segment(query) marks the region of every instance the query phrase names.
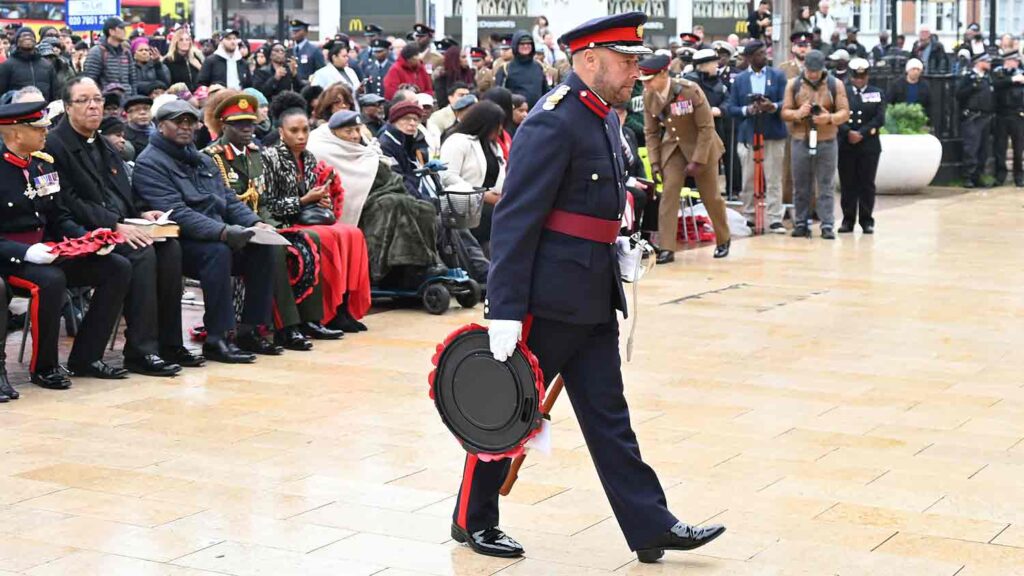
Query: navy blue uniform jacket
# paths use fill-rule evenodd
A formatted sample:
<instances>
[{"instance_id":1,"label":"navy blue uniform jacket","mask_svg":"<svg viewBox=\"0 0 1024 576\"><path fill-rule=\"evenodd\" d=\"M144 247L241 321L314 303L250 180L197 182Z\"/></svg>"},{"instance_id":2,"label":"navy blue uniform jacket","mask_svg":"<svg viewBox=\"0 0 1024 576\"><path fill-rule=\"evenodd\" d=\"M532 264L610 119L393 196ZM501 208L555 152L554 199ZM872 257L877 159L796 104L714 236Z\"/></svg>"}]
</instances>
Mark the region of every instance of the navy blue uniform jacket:
<instances>
[{"instance_id":1,"label":"navy blue uniform jacket","mask_svg":"<svg viewBox=\"0 0 1024 576\"><path fill-rule=\"evenodd\" d=\"M598 324L614 320L615 308L626 312L626 301L620 280L615 246L572 237L545 229L545 222L554 208L608 220L619 220L626 206L620 128L617 117L603 104L586 103L590 89L573 73L564 82L539 100L515 134L509 160L509 173L493 217L487 311L490 319L523 320L527 314L575 324ZM549 111L543 108L557 98L561 90L565 94Z\"/></svg>"}]
</instances>

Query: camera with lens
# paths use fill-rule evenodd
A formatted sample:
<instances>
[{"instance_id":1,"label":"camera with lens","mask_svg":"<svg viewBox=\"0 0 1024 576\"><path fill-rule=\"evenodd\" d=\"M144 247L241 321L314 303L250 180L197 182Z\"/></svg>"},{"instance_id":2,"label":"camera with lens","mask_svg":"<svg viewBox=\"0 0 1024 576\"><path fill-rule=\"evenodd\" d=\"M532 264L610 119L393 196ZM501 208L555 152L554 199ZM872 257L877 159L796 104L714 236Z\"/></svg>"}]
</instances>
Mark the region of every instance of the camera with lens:
<instances>
[{"instance_id":1,"label":"camera with lens","mask_svg":"<svg viewBox=\"0 0 1024 576\"><path fill-rule=\"evenodd\" d=\"M823 111L822 107L819 104L815 103L811 105L811 114L812 116L816 116L822 113Z\"/></svg>"}]
</instances>

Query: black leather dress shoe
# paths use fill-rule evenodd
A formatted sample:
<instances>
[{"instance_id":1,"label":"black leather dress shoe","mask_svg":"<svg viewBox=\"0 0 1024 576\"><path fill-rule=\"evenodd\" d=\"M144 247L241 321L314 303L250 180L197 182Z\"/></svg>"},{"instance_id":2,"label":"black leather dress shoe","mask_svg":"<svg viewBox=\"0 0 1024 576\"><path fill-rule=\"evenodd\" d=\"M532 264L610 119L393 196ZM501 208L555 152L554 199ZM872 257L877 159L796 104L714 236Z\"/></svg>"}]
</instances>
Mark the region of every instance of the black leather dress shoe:
<instances>
[{"instance_id":1,"label":"black leather dress shoe","mask_svg":"<svg viewBox=\"0 0 1024 576\"><path fill-rule=\"evenodd\" d=\"M731 240L729 240L724 243L717 246L714 252L713 257L717 259L720 258L724 258L728 256L731 244Z\"/></svg>"},{"instance_id":2,"label":"black leather dress shoe","mask_svg":"<svg viewBox=\"0 0 1024 576\"><path fill-rule=\"evenodd\" d=\"M668 250L660 250L657 254L656 260L656 264L660 265L669 263L674 262L674 251Z\"/></svg>"},{"instance_id":3,"label":"black leather dress shoe","mask_svg":"<svg viewBox=\"0 0 1024 576\"><path fill-rule=\"evenodd\" d=\"M163 359L159 356L154 354L149 354L139 358L125 358L124 363L124 367L130 372L148 376L165 377L170 377L179 373L183 369L180 365L168 362Z\"/></svg>"},{"instance_id":4,"label":"black leather dress shoe","mask_svg":"<svg viewBox=\"0 0 1024 576\"><path fill-rule=\"evenodd\" d=\"M255 355L241 350L231 342L225 339L221 339L213 343L208 342L203 345L203 355L210 361L233 364L252 363L257 359Z\"/></svg>"},{"instance_id":5,"label":"black leather dress shoe","mask_svg":"<svg viewBox=\"0 0 1024 576\"><path fill-rule=\"evenodd\" d=\"M727 530L723 525L710 525L702 527L695 527L679 522L650 545L637 549L638 560L643 563L650 563L655 562L662 557L665 550L679 550L683 551L696 549L712 541Z\"/></svg>"},{"instance_id":6,"label":"black leather dress shoe","mask_svg":"<svg viewBox=\"0 0 1024 576\"><path fill-rule=\"evenodd\" d=\"M834 231L830 228L823 228L821 231L821 238L828 240L834 240L836 237Z\"/></svg>"},{"instance_id":7,"label":"black leather dress shoe","mask_svg":"<svg viewBox=\"0 0 1024 576\"><path fill-rule=\"evenodd\" d=\"M324 326L318 322L305 322L300 328L304 334L314 339L327 340L336 340L344 337L344 331L340 330L333 330Z\"/></svg>"},{"instance_id":8,"label":"black leather dress shoe","mask_svg":"<svg viewBox=\"0 0 1024 576\"><path fill-rule=\"evenodd\" d=\"M186 368L199 367L206 363L205 357L190 350L183 346L175 348L161 349L159 356L166 361Z\"/></svg>"},{"instance_id":9,"label":"black leather dress shoe","mask_svg":"<svg viewBox=\"0 0 1024 576\"><path fill-rule=\"evenodd\" d=\"M521 545L496 527L485 530L469 533L453 523L451 530L451 536L456 542L468 544L473 551L483 555L507 558L523 556L524 551Z\"/></svg>"},{"instance_id":10,"label":"black leather dress shoe","mask_svg":"<svg viewBox=\"0 0 1024 576\"><path fill-rule=\"evenodd\" d=\"M73 385L64 370L60 366L46 370L30 374L30 379L32 383L43 388L55 390L67 390Z\"/></svg>"},{"instance_id":11,"label":"black leather dress shoe","mask_svg":"<svg viewBox=\"0 0 1024 576\"><path fill-rule=\"evenodd\" d=\"M968 179L963 182L963 187L966 188L971 189L977 187L977 184L972 180Z\"/></svg>"},{"instance_id":12,"label":"black leather dress shoe","mask_svg":"<svg viewBox=\"0 0 1024 576\"><path fill-rule=\"evenodd\" d=\"M73 376L112 380L128 378L129 374L128 370L111 366L100 360L98 360L84 366L74 366L69 364L69 368Z\"/></svg>"},{"instance_id":13,"label":"black leather dress shoe","mask_svg":"<svg viewBox=\"0 0 1024 576\"><path fill-rule=\"evenodd\" d=\"M873 234L874 230L874 226L873 225L870 225L866 226L862 226L863 233L866 234Z\"/></svg>"},{"instance_id":14,"label":"black leather dress shoe","mask_svg":"<svg viewBox=\"0 0 1024 576\"><path fill-rule=\"evenodd\" d=\"M352 317L346 310L342 313L338 313L327 325L327 327L333 330L343 331L345 333L356 333L366 331L367 327L363 324Z\"/></svg>"},{"instance_id":15,"label":"black leather dress shoe","mask_svg":"<svg viewBox=\"0 0 1024 576\"><path fill-rule=\"evenodd\" d=\"M9 382L5 366L0 365L0 396L12 400L19 399L20 395Z\"/></svg>"},{"instance_id":16,"label":"black leather dress shoe","mask_svg":"<svg viewBox=\"0 0 1024 576\"><path fill-rule=\"evenodd\" d=\"M798 226L793 229L791 236L794 237L802 237L811 238L811 233L809 229L805 226Z\"/></svg>"},{"instance_id":17,"label":"black leather dress shoe","mask_svg":"<svg viewBox=\"0 0 1024 576\"><path fill-rule=\"evenodd\" d=\"M841 234L852 233L854 230L854 226L851 224L842 224L836 231Z\"/></svg>"},{"instance_id":18,"label":"black leather dress shoe","mask_svg":"<svg viewBox=\"0 0 1024 576\"><path fill-rule=\"evenodd\" d=\"M1022 187L1024 187L1024 179L1020 179L1022 180L1015 180L1015 186L1019 188Z\"/></svg>"},{"instance_id":19,"label":"black leather dress shoe","mask_svg":"<svg viewBox=\"0 0 1024 576\"><path fill-rule=\"evenodd\" d=\"M264 355L279 355L283 354L284 350L281 346L276 345L267 340L255 330L254 330L244 335L236 337L236 344L238 348L244 351Z\"/></svg>"},{"instance_id":20,"label":"black leather dress shoe","mask_svg":"<svg viewBox=\"0 0 1024 576\"><path fill-rule=\"evenodd\" d=\"M313 343L295 326L290 326L277 331L274 336L274 343L286 349L296 351L310 351L313 347Z\"/></svg>"}]
</instances>

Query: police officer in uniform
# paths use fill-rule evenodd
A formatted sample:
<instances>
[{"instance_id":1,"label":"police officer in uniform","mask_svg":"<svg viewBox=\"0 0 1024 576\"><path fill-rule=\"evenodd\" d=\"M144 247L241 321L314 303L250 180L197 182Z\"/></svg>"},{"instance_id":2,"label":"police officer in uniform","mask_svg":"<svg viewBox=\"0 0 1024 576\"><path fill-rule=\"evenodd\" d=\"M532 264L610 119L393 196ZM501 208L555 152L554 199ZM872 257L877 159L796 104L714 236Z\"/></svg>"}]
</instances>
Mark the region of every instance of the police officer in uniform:
<instances>
[{"instance_id":1,"label":"police officer in uniform","mask_svg":"<svg viewBox=\"0 0 1024 576\"><path fill-rule=\"evenodd\" d=\"M718 163L724 152L724 146L715 129L714 114L701 88L691 80L669 78L666 56L654 56L639 63L644 75L645 140L654 179L663 181L663 195L660 202L658 263L664 264L674 261L674 253L677 247L678 221L681 188L688 176L694 178L701 200L705 204L716 235L715 259L728 256L730 245L730 237L724 202L718 189Z\"/></svg>"},{"instance_id":2,"label":"police officer in uniform","mask_svg":"<svg viewBox=\"0 0 1024 576\"><path fill-rule=\"evenodd\" d=\"M309 24L299 19L294 19L289 22L290 33L294 43L292 56L297 60L297 77L304 85L310 76L326 64L321 48L308 40L308 32Z\"/></svg>"},{"instance_id":3,"label":"police officer in uniform","mask_svg":"<svg viewBox=\"0 0 1024 576\"><path fill-rule=\"evenodd\" d=\"M363 87L366 94L374 93L383 96L384 92L383 79L394 63L391 53L391 42L382 38L376 38L371 41L369 50L370 54L366 61L360 62L359 69L364 80Z\"/></svg>"},{"instance_id":4,"label":"police officer in uniform","mask_svg":"<svg viewBox=\"0 0 1024 576\"><path fill-rule=\"evenodd\" d=\"M260 210L260 197L264 188L264 162L258 146L253 141L258 102L249 94L238 94L225 98L217 107L214 114L221 124L221 138L202 151L212 157L226 185L244 202L267 222L274 223L269 214ZM320 283L315 286L312 293L297 304L291 286L284 247L275 247L271 273L274 285L275 320L280 327L275 333L275 343L289 350L306 351L313 349L309 337L321 339L340 339L344 332L328 329L320 324L323 314L323 303Z\"/></svg>"},{"instance_id":5,"label":"police officer in uniform","mask_svg":"<svg viewBox=\"0 0 1024 576\"><path fill-rule=\"evenodd\" d=\"M502 199L495 209L491 243L492 257L488 286L489 345L496 360L506 361L522 337L537 357L546 383L560 373L612 509L629 545L643 562L656 561L666 549L694 549L724 533L722 526L694 527L678 521L667 508L664 493L655 472L642 461L623 394L616 310L627 311L617 263L616 239L626 205L620 125L610 106L626 103L638 74L636 55L650 53L642 44L645 14L635 12L590 20L561 37L570 46L574 72L538 102L518 130L511 151L510 165L533 167L510 172ZM452 537L481 554L506 557L522 555L522 547L498 529L498 490L509 470L509 459L486 463L470 453L467 458L452 525Z\"/></svg>"},{"instance_id":6,"label":"police officer in uniform","mask_svg":"<svg viewBox=\"0 0 1024 576\"><path fill-rule=\"evenodd\" d=\"M357 67L361 69L363 65L369 61L373 54L373 45L374 41L380 38L381 34L383 34L383 30L380 26L371 23L366 25L364 29L364 35L367 44L360 52L357 59Z\"/></svg>"},{"instance_id":7,"label":"police officer in uniform","mask_svg":"<svg viewBox=\"0 0 1024 576\"><path fill-rule=\"evenodd\" d=\"M958 79L956 95L961 111L961 134L963 141L963 185L968 188L973 188L979 185L986 161L986 148L991 132L995 108L994 87L989 73L991 57L986 53L981 53L973 57L973 68Z\"/></svg>"},{"instance_id":8,"label":"police officer in uniform","mask_svg":"<svg viewBox=\"0 0 1024 576\"><path fill-rule=\"evenodd\" d=\"M850 84L845 86L850 109L850 119L839 127L838 138L839 156L838 165L841 193L842 222L838 233L851 233L858 220L865 234L873 234L874 228L873 210L875 199L875 180L881 149L878 132L885 124L885 98L883 92L875 86L869 84L869 62L862 58L855 58L850 63Z\"/></svg>"},{"instance_id":9,"label":"police officer in uniform","mask_svg":"<svg viewBox=\"0 0 1024 576\"><path fill-rule=\"evenodd\" d=\"M995 176L997 185L1004 185L1007 176L1006 157L1008 142L1012 142L1013 157L1012 162L1014 182L1017 187L1024 187L1024 171L1022 171L1022 152L1024 152L1024 71L1021 67L1021 53L1017 50L1002 51L1003 66L993 71L993 82L995 90L996 110L996 121L993 128L994 140L993 150L995 158Z\"/></svg>"},{"instance_id":10,"label":"police officer in uniform","mask_svg":"<svg viewBox=\"0 0 1024 576\"><path fill-rule=\"evenodd\" d=\"M60 197L60 179L53 167L53 158L42 152L49 122L44 113L45 101L18 103L0 106L0 135L3 141L0 157L0 274L16 295L31 296L30 316L32 336L31 382L43 388L62 390L72 387L69 375L57 362L60 317L67 287L94 287L88 311L78 330L68 361L68 367L75 376L117 379L128 377L126 370L108 365L101 359L129 289L132 267L127 258L114 254L68 258L58 263L45 242L82 237L87 231L73 219Z\"/></svg>"}]
</instances>

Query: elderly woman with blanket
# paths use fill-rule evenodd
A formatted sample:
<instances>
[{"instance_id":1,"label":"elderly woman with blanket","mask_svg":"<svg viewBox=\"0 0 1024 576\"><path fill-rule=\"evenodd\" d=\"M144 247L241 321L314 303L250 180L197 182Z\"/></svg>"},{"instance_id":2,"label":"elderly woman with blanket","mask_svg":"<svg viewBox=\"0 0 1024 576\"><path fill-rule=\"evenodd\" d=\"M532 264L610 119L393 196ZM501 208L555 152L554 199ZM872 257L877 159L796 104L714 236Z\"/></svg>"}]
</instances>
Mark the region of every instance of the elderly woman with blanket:
<instances>
[{"instance_id":1,"label":"elderly woman with blanket","mask_svg":"<svg viewBox=\"0 0 1024 576\"><path fill-rule=\"evenodd\" d=\"M408 194L402 176L392 171L387 158L382 155L376 141L366 141L362 133L362 120L357 112L344 110L334 114L328 123L317 128L310 134L309 151L337 171L345 185L345 208L340 219L347 223L357 223L365 234L369 254L371 279L374 284L391 284L391 280L417 282L423 274L438 275L446 273L436 250L437 219L436 208L429 202L416 199Z\"/></svg>"}]
</instances>

